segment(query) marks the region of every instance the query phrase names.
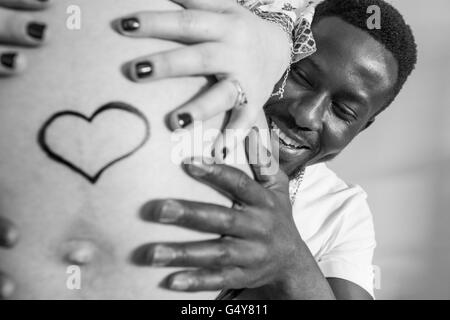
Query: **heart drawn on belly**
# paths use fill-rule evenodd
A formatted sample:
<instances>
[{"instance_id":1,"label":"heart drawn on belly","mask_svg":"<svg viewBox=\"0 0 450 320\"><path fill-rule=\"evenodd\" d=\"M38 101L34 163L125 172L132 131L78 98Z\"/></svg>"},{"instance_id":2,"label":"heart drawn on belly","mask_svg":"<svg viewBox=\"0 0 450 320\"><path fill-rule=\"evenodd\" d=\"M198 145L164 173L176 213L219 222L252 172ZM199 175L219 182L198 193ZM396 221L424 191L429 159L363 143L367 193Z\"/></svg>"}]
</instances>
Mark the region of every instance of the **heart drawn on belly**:
<instances>
[{"instance_id":1,"label":"heart drawn on belly","mask_svg":"<svg viewBox=\"0 0 450 320\"><path fill-rule=\"evenodd\" d=\"M42 126L38 134L38 142L43 151L53 160L67 167L87 179L90 183L95 184L106 170L121 161L131 156L144 146L150 137L150 125L148 120L141 111L125 103L115 102L101 107L88 117L78 112L69 110L56 113L49 118Z\"/></svg>"}]
</instances>

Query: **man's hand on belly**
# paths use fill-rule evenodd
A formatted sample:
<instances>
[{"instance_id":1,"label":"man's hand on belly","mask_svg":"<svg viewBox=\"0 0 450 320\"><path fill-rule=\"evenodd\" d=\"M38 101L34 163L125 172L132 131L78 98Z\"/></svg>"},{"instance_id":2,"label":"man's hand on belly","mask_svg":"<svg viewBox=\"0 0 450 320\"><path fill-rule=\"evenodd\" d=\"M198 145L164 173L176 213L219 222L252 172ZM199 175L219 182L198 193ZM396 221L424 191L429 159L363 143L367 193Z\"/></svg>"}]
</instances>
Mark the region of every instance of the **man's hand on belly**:
<instances>
[{"instance_id":1,"label":"man's hand on belly","mask_svg":"<svg viewBox=\"0 0 450 320\"><path fill-rule=\"evenodd\" d=\"M8 220L0 216L0 250L11 248L17 243L18 237L18 232L14 225ZM0 270L0 300L7 299L12 296L13 292L14 292L15 286L14 282L5 274Z\"/></svg>"},{"instance_id":2,"label":"man's hand on belly","mask_svg":"<svg viewBox=\"0 0 450 320\"><path fill-rule=\"evenodd\" d=\"M170 274L164 283L169 289L183 291L204 291L226 289L256 288L272 284L276 285L291 278L291 274L298 274L298 264L301 260L297 252L302 242L293 219L289 197L287 176L280 170L274 175L263 175L261 171L264 165L260 163L252 165L257 181L238 169L225 165L211 165L203 163L201 159L195 159L189 164L184 164L184 168L191 177L216 189L234 201L235 205L229 208L213 204L179 200L162 200L152 201L144 206L142 214L144 219L149 221L170 224L205 232L221 235L219 238L207 241L180 243L154 243L145 245L136 250L134 257L137 264L146 265L174 267L193 267L198 269L186 270ZM258 155L267 151L261 146Z\"/></svg>"}]
</instances>

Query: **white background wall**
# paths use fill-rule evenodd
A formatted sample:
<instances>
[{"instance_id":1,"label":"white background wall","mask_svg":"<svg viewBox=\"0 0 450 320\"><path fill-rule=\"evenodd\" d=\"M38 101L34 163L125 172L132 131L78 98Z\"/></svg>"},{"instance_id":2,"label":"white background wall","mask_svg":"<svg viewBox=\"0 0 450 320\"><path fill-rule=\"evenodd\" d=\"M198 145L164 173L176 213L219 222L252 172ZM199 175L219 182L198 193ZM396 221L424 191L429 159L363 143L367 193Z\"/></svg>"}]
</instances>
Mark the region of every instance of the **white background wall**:
<instances>
[{"instance_id":1,"label":"white background wall","mask_svg":"<svg viewBox=\"0 0 450 320\"><path fill-rule=\"evenodd\" d=\"M390 2L402 12L414 31L419 48L419 62L415 72L396 101L369 130L356 139L342 155L330 165L347 181L361 185L367 191L374 218L378 244L374 262L381 269L381 289L376 291L377 299L450 299L450 0L395 0Z\"/></svg>"}]
</instances>

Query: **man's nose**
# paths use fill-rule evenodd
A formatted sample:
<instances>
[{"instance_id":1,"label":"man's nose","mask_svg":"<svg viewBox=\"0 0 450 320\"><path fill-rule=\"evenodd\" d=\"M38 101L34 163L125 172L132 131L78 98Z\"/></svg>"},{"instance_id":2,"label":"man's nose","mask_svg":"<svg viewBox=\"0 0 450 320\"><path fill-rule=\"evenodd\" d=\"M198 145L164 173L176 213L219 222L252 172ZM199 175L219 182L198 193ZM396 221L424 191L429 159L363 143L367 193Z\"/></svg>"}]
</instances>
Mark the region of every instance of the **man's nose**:
<instances>
[{"instance_id":1,"label":"man's nose","mask_svg":"<svg viewBox=\"0 0 450 320\"><path fill-rule=\"evenodd\" d=\"M325 94L319 95L315 94L301 97L301 99L295 103L289 106L289 112L294 118L296 123L302 130L309 131L316 131L320 132L322 128L323 122L325 116L325 112L329 103L329 98Z\"/></svg>"}]
</instances>

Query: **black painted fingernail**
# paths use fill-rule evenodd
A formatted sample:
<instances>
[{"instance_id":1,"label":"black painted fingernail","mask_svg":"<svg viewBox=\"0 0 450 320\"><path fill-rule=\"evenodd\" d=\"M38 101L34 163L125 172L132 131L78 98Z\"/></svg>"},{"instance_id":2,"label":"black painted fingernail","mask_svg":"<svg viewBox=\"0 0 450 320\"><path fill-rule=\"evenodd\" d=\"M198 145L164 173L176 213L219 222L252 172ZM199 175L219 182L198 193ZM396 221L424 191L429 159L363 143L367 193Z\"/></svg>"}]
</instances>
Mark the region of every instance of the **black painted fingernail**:
<instances>
[{"instance_id":1,"label":"black painted fingernail","mask_svg":"<svg viewBox=\"0 0 450 320\"><path fill-rule=\"evenodd\" d=\"M139 79L143 79L151 76L153 72L153 67L152 63L148 62L149 61L145 61L143 62L137 63L135 69L136 67L136 74Z\"/></svg>"},{"instance_id":2,"label":"black painted fingernail","mask_svg":"<svg viewBox=\"0 0 450 320\"><path fill-rule=\"evenodd\" d=\"M191 124L193 120L191 115L188 113L177 114L178 120L178 125L182 128L184 128Z\"/></svg>"},{"instance_id":3,"label":"black painted fingernail","mask_svg":"<svg viewBox=\"0 0 450 320\"><path fill-rule=\"evenodd\" d=\"M1 64L5 67L9 68L10 69L14 69L17 55L16 53L5 53L1 55L0 60Z\"/></svg>"},{"instance_id":4,"label":"black painted fingernail","mask_svg":"<svg viewBox=\"0 0 450 320\"><path fill-rule=\"evenodd\" d=\"M226 147L225 146L222 150L222 159L225 160L229 152L229 149ZM214 159L216 155L215 149L212 149L211 154L211 155Z\"/></svg>"},{"instance_id":5,"label":"black painted fingernail","mask_svg":"<svg viewBox=\"0 0 450 320\"><path fill-rule=\"evenodd\" d=\"M126 18L121 21L122 30L130 32L138 30L140 27L140 21L136 18Z\"/></svg>"},{"instance_id":6,"label":"black painted fingernail","mask_svg":"<svg viewBox=\"0 0 450 320\"><path fill-rule=\"evenodd\" d=\"M45 24L33 22L27 25L27 32L30 37L40 40L43 40L45 32L47 26Z\"/></svg>"},{"instance_id":7,"label":"black painted fingernail","mask_svg":"<svg viewBox=\"0 0 450 320\"><path fill-rule=\"evenodd\" d=\"M228 148L224 147L222 150L222 155L224 160L225 160L227 156L229 151L228 152Z\"/></svg>"}]
</instances>

